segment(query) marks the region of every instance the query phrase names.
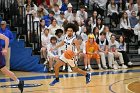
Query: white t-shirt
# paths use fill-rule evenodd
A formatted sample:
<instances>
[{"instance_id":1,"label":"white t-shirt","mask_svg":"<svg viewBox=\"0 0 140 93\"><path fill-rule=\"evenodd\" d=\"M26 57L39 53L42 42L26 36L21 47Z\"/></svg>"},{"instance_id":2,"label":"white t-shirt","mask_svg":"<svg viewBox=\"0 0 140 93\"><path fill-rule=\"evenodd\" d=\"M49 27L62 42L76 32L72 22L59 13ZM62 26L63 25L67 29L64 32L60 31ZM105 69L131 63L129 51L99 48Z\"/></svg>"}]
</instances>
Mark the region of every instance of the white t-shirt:
<instances>
[{"instance_id":1,"label":"white t-shirt","mask_svg":"<svg viewBox=\"0 0 140 93\"><path fill-rule=\"evenodd\" d=\"M60 29L60 26L56 25L55 27L51 25L47 28L49 29L49 34L54 35L55 35L56 30L55 32L55 30Z\"/></svg>"},{"instance_id":2,"label":"white t-shirt","mask_svg":"<svg viewBox=\"0 0 140 93\"><path fill-rule=\"evenodd\" d=\"M42 46L47 48L47 44L48 46L50 42L50 38L53 36L49 34L48 35L47 37L44 33L41 37Z\"/></svg>"},{"instance_id":3,"label":"white t-shirt","mask_svg":"<svg viewBox=\"0 0 140 93\"><path fill-rule=\"evenodd\" d=\"M109 45L109 49L111 52L115 52L119 47L119 43L116 41L113 42L113 44L110 40Z\"/></svg>"}]
</instances>

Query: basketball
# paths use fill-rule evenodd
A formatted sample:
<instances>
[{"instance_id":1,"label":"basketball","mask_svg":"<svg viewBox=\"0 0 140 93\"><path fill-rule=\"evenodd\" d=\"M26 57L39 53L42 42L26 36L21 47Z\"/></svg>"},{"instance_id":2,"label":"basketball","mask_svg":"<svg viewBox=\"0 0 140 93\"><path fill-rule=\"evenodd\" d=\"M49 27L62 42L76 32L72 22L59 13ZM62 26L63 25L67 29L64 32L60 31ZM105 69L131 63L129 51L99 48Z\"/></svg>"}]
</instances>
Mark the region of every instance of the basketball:
<instances>
[{"instance_id":1,"label":"basketball","mask_svg":"<svg viewBox=\"0 0 140 93\"><path fill-rule=\"evenodd\" d=\"M68 59L72 59L74 56L75 55L73 51L71 50L66 50L64 53L64 57Z\"/></svg>"}]
</instances>

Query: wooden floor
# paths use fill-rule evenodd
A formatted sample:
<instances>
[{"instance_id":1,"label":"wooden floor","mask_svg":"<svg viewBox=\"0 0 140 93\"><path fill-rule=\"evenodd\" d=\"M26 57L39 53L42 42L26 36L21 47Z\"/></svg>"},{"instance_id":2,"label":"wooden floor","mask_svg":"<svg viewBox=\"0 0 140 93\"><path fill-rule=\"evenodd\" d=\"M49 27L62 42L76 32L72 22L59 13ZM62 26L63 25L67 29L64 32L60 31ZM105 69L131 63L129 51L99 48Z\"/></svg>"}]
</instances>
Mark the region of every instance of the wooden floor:
<instances>
[{"instance_id":1,"label":"wooden floor","mask_svg":"<svg viewBox=\"0 0 140 93\"><path fill-rule=\"evenodd\" d=\"M140 67L132 67L134 68L115 70L107 70L101 71L97 70L91 71L92 75L92 79L90 83L87 86L85 83L85 77L79 74L73 73L61 73L60 76L60 82L54 86L53 87L49 86L49 84L54 78L54 74L42 73L21 72L15 72L15 73L21 80L25 80L24 91L23 93L134 93L133 90L136 93L140 93L140 86L136 88L135 85L140 85ZM0 93L20 93L19 90L18 90L15 82L8 80L10 79L0 73ZM137 82L137 84L132 84L135 82ZM128 86L131 84L132 87ZM131 88L134 87L133 89ZM134 90L136 89L136 91Z\"/></svg>"}]
</instances>

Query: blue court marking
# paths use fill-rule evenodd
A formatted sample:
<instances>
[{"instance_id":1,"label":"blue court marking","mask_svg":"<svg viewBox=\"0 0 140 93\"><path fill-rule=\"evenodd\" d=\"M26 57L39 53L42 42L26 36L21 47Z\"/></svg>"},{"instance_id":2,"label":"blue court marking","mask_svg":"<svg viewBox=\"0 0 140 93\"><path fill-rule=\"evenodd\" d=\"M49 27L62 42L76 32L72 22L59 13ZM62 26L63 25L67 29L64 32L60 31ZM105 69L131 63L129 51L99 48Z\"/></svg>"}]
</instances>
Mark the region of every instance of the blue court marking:
<instances>
[{"instance_id":1,"label":"blue court marking","mask_svg":"<svg viewBox=\"0 0 140 93\"><path fill-rule=\"evenodd\" d=\"M98 72L91 72L91 74L92 76L97 75L101 75L112 74L116 74L127 73L140 72L140 69L136 69L134 70L123 70L115 71L117 70L112 71L108 71ZM55 75L47 75L47 72L46 75L42 76L44 75L40 76L36 76L26 77L21 77L18 79L26 81L27 80L34 80L47 79L55 78ZM64 78L75 77L82 76L84 75L73 73L68 73L66 74L61 74L60 73L59 78ZM0 79L0 82L6 82L13 81L11 79Z\"/></svg>"},{"instance_id":2,"label":"blue court marking","mask_svg":"<svg viewBox=\"0 0 140 93\"><path fill-rule=\"evenodd\" d=\"M132 77L134 78L130 78L122 80L117 81L109 85L109 89L112 93L116 93L112 88L114 84L116 84L122 81L133 79L138 78L140 78L140 77Z\"/></svg>"}]
</instances>

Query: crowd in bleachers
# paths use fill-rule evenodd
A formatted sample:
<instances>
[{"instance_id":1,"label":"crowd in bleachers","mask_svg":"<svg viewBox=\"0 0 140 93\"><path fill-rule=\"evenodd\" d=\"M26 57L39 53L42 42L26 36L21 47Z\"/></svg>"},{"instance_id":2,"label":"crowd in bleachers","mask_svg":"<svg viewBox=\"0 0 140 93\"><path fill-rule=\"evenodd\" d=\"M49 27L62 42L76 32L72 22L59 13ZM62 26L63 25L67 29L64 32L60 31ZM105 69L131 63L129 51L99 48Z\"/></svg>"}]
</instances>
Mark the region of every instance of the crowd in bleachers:
<instances>
[{"instance_id":1,"label":"crowd in bleachers","mask_svg":"<svg viewBox=\"0 0 140 93\"><path fill-rule=\"evenodd\" d=\"M79 0L79 6L80 6L78 10L73 9L74 6L67 0L48 0L41 2L37 0L37 5L32 2L34 1L30 0L27 0L24 5L27 22L27 30L29 34L27 35L30 37L33 29L37 30L35 26L35 28L32 27L33 23L29 21L39 21L40 28L39 31L41 38L41 40L42 48L40 49L41 53L41 60L44 64L48 64L49 62L49 69L52 73L53 71L53 67L54 57L56 57L60 56L65 49L63 46L59 48L52 51L48 51L53 47L57 46L63 41L66 36L65 26L69 23L75 24L78 28L77 32L73 33L74 36L80 36L82 41L83 42L80 42L81 47L81 51L80 56L83 55L84 59L85 70L91 70L92 68L90 64L90 58L95 58L97 62L99 69L111 69L126 68L132 64L126 53L126 40L129 42L133 42L134 38L138 40L139 44L137 45L140 45L140 15L138 11L138 7L137 3L135 4L128 4L127 0ZM110 18L111 22L111 26L115 28L119 25L120 25L120 31L121 35L117 41L116 37L117 38L115 34L111 32L110 26L108 26L104 24L104 20L107 16ZM87 47L92 46L92 44L95 45L97 44L97 50L95 54L98 54L99 57L95 56L91 57L87 56ZM92 15L88 15L89 10L88 12L89 7L92 7ZM63 71L65 68L65 66L63 66ZM32 18L29 18L31 14ZM108 60L106 62L106 56ZM94 49L93 50L91 49L92 53ZM119 61L119 64L116 62ZM93 39L93 41L91 40L89 39ZM107 14L104 13L106 12Z\"/></svg>"},{"instance_id":2,"label":"crowd in bleachers","mask_svg":"<svg viewBox=\"0 0 140 93\"><path fill-rule=\"evenodd\" d=\"M98 53L101 58L101 61L99 61L99 60L95 58L99 67L99 69L106 69L111 68L115 69L122 68L127 68L127 66L132 65L132 64L128 57L126 53L126 45L125 40L127 39L130 43L136 36L137 35L139 39L140 37L140 22L137 4L133 4L129 5L126 0L111 0L107 2L107 0L101 0L103 2L99 2L100 0L95 0L94 2L91 0L79 0L80 6L79 10L75 10L73 9L73 5L67 0L48 0L43 2L39 2L38 8L31 0L27 0L27 1L24 5L24 6L26 10L26 15L31 14L33 15L33 19L34 21L39 20L40 22L41 28L40 33L41 31L41 40L42 44L41 53L41 59L45 64L49 62L50 71L53 71L53 57L60 56L63 49L64 50L66 49L63 47L60 48L50 52L50 48L57 46L65 38L67 33L64 30L65 25L69 24L67 23L72 23L78 26L78 31L73 35L81 36L82 41L81 46L81 51L84 56L84 58L85 70L89 70L92 69L90 65L90 60L89 62L90 57L85 56L87 52L86 49L86 44L90 38L91 34L98 45L99 46ZM120 24L120 27L122 35L120 36L118 42L116 39L116 35L110 31L110 28L104 24L104 20L105 16L107 16L111 19L111 26L116 27ZM89 5L92 5L93 11L89 11L94 13L90 16L86 10L88 10ZM116 60L119 60L120 62L121 67L116 65L118 64ZM108 57L108 61L106 61L105 57ZM108 13L105 15L104 11ZM103 63L101 67L100 62ZM30 26L27 26L27 31L29 27ZM103 8L107 8L106 10ZM106 65L109 64L109 66ZM28 20L27 23L28 25Z\"/></svg>"}]
</instances>

